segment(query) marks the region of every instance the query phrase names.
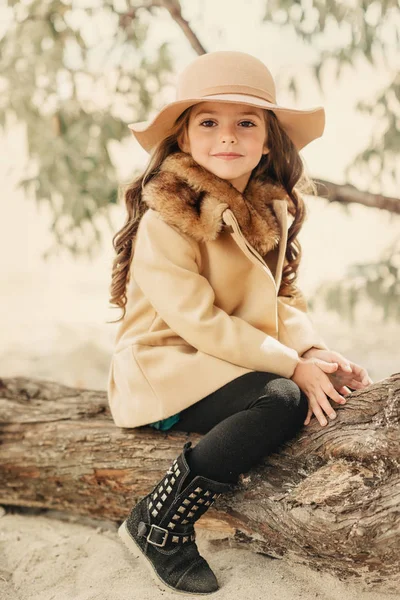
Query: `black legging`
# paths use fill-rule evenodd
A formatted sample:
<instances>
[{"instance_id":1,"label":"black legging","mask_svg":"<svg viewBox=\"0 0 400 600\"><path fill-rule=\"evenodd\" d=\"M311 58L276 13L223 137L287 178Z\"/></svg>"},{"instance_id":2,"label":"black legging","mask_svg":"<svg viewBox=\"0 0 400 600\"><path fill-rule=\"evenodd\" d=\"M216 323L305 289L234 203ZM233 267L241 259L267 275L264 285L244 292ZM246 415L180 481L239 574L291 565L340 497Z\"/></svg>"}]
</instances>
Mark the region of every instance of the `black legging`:
<instances>
[{"instance_id":1,"label":"black legging","mask_svg":"<svg viewBox=\"0 0 400 600\"><path fill-rule=\"evenodd\" d=\"M197 474L222 482L236 483L239 475L248 471L266 455L276 450L281 444L294 436L301 428L305 420L308 409L307 397L293 380L272 373L253 371L237 378L181 412L180 421L171 427L170 431L176 430L206 434L202 438L187 456L192 478Z\"/></svg>"}]
</instances>

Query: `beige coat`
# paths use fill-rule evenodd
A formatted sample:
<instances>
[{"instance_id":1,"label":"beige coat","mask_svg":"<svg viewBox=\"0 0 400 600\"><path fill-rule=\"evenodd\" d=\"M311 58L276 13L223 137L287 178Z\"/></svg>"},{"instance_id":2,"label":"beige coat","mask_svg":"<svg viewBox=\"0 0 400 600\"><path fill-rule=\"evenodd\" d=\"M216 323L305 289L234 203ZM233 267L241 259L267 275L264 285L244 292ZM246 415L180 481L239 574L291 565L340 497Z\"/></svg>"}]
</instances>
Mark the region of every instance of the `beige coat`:
<instances>
[{"instance_id":1,"label":"beige coat","mask_svg":"<svg viewBox=\"0 0 400 600\"><path fill-rule=\"evenodd\" d=\"M307 311L307 304L301 292L296 298L278 297L287 241L289 199L282 188L252 179L242 195L231 185L202 168L186 153L177 153L165 159L158 174L146 184L142 198L149 207L139 223L127 290L126 314L118 329L108 379L108 400L115 424L121 427L136 427L166 418L188 407L237 377L254 370L275 373L288 378L292 376L301 354L311 347L327 349L325 342L316 332Z\"/></svg>"}]
</instances>

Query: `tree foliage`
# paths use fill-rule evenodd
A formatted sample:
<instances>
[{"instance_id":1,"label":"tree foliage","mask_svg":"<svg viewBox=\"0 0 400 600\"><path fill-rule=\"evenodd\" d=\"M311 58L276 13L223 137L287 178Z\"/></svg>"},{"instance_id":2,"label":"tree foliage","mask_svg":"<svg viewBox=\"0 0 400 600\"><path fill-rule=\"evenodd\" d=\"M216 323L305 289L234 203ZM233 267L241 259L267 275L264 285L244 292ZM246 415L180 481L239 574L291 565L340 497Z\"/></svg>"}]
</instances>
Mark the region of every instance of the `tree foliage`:
<instances>
[{"instance_id":1,"label":"tree foliage","mask_svg":"<svg viewBox=\"0 0 400 600\"><path fill-rule=\"evenodd\" d=\"M346 319L349 324L355 324L357 317L357 308L362 304L375 307L382 321L400 321L400 238L398 238L393 246L389 246L378 260L367 263L355 263L349 266L344 278L338 281L327 281L322 283L315 292L315 296L325 308L334 312Z\"/></svg>"},{"instance_id":2,"label":"tree foliage","mask_svg":"<svg viewBox=\"0 0 400 600\"><path fill-rule=\"evenodd\" d=\"M334 65L337 80L346 68L355 71L362 61L367 61L374 68L385 67L390 75L388 80L380 89L358 103L356 107L359 111L374 117L375 126L367 147L360 152L346 170L346 178L361 172L366 188L374 182L381 188L385 176L399 182L400 174L399 164L400 144L400 83L399 62L400 40L400 10L398 0L268 0L263 20L275 23L292 30L304 43L317 50L315 62L311 66L311 70L322 92L324 71L329 66ZM295 75L290 75L287 80L289 89L297 96L303 80ZM325 40L335 38L335 43L329 45Z\"/></svg>"},{"instance_id":3,"label":"tree foliage","mask_svg":"<svg viewBox=\"0 0 400 600\"><path fill-rule=\"evenodd\" d=\"M70 0L9 0L10 21L8 30L0 43L0 69L3 92L0 98L0 123L3 128L12 117L25 124L29 158L21 184L40 202L50 202L55 248L62 245L75 254L82 252L93 254L100 244L98 217L109 218L109 205L116 202L116 171L110 157L110 144L112 140L120 141L129 134L125 122L145 120L157 94L165 84L172 65L167 43L161 43L151 56L144 48L150 24L142 11L127 13L127 4L101 0L74 2Z\"/></svg>"}]
</instances>

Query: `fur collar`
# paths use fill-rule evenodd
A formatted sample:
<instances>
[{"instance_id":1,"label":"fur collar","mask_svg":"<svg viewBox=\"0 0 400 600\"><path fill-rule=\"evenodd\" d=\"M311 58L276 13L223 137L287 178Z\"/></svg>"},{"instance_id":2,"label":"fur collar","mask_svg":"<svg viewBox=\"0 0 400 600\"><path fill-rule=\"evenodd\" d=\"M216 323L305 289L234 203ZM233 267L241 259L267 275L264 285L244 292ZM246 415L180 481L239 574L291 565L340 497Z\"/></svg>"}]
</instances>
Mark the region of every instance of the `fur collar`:
<instances>
[{"instance_id":1,"label":"fur collar","mask_svg":"<svg viewBox=\"0 0 400 600\"><path fill-rule=\"evenodd\" d=\"M201 242L215 240L225 225L222 218L223 212L228 208L232 210L246 239L263 256L278 245L281 233L279 221L273 208L273 201L278 200L286 200L291 205L291 201L283 187L270 182L262 182L257 179L250 179L243 193L239 192L229 182L218 177L201 166L188 153L178 152L168 156L162 163L157 173L144 185L141 199L151 208L159 212L164 221Z\"/></svg>"}]
</instances>

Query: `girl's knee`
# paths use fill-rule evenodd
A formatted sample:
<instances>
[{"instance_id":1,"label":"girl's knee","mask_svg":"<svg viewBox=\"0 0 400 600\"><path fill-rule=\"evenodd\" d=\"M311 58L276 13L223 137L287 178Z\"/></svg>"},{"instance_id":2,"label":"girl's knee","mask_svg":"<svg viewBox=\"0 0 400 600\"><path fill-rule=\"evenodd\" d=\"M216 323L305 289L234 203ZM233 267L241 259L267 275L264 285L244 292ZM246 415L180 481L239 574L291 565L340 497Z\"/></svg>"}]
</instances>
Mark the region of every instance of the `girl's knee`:
<instances>
[{"instance_id":1,"label":"girl's knee","mask_svg":"<svg viewBox=\"0 0 400 600\"><path fill-rule=\"evenodd\" d=\"M275 396L280 398L282 402L287 403L291 405L295 405L299 403L300 399L301 391L298 385L292 380L288 378L282 377L278 377L265 384L265 396Z\"/></svg>"},{"instance_id":2,"label":"girl's knee","mask_svg":"<svg viewBox=\"0 0 400 600\"><path fill-rule=\"evenodd\" d=\"M289 385L286 384L283 386L286 391L286 402L289 410L291 410L302 422L305 420L308 410L308 400L305 394L296 383L289 379L286 379Z\"/></svg>"},{"instance_id":3,"label":"girl's knee","mask_svg":"<svg viewBox=\"0 0 400 600\"><path fill-rule=\"evenodd\" d=\"M284 409L285 414L289 419L291 414L295 419L304 422L308 411L308 400L305 394L295 382L288 378L282 377L277 377L277 378L267 383L265 387L265 397L270 398L275 398Z\"/></svg>"}]
</instances>

